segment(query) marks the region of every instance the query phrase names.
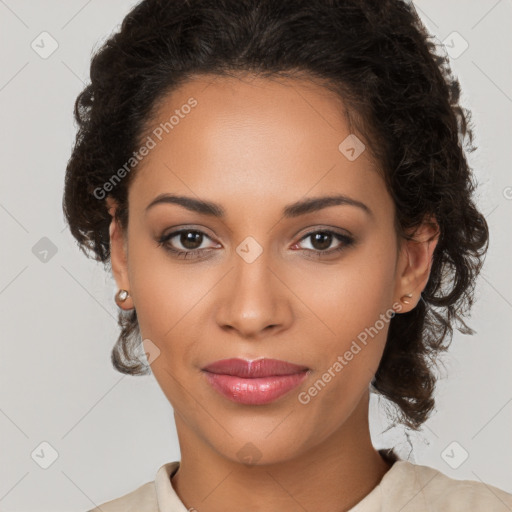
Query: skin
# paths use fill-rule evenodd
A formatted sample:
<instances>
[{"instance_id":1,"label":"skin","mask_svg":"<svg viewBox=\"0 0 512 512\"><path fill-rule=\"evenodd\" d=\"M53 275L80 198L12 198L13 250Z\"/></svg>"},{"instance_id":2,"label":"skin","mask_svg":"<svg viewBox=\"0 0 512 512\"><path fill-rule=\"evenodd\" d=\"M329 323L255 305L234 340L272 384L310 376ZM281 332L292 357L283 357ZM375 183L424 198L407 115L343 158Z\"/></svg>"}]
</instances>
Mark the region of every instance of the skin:
<instances>
[{"instance_id":1,"label":"skin","mask_svg":"<svg viewBox=\"0 0 512 512\"><path fill-rule=\"evenodd\" d=\"M402 303L399 314L414 309L428 280L433 252L437 242L435 221L421 225L414 241L402 241L399 251L393 223L394 206L368 150L351 162L337 147L351 132L342 113L342 100L319 85L298 78L274 80L252 77L196 77L171 93L160 106L153 128L193 97L199 102L141 162L129 190L129 221L126 233L113 218L110 228L112 270L119 288L129 290L131 296L119 307L137 310L142 339L149 339L160 352L151 364L152 372L173 408L181 451L181 464L171 483L184 504L201 512L278 511L342 511L353 507L377 485L390 466L372 446L368 422L369 384L380 362L388 331L389 321L308 404L299 403L298 394L309 389L365 329L372 325L407 293L414 294L408 305ZM243 405L229 401L209 386L200 368L216 360L233 357L255 359L264 356L307 366L311 372L304 383L271 404ZM369 206L373 216L351 205L337 205L294 218L283 218L283 207L301 199L342 193ZM221 219L190 211L176 204L159 204L144 212L149 203L164 191L212 201L222 206L227 214ZM202 241L185 246L179 235L166 243L178 249L207 248L197 259L178 259L156 243L161 236L185 227L205 233ZM344 244L335 237L321 245L305 234L328 230L352 236L356 242L329 256L313 256ZM250 264L235 251L248 235L255 239L264 252ZM237 453L243 448L253 454L253 464L245 464ZM113 216L117 203L108 197L109 211Z\"/></svg>"}]
</instances>

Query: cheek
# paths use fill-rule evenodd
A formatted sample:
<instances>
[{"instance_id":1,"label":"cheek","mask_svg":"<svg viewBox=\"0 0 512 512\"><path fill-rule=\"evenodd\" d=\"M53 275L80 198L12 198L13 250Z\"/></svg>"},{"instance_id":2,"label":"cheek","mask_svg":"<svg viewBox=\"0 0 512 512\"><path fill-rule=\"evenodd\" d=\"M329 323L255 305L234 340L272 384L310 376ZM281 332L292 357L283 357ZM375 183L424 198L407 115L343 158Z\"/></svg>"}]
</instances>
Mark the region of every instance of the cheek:
<instances>
[{"instance_id":1,"label":"cheek","mask_svg":"<svg viewBox=\"0 0 512 512\"><path fill-rule=\"evenodd\" d=\"M294 290L311 312L311 322L315 324L314 347L309 355L317 362L314 380L317 384L310 394L323 396L315 405L321 407L339 406L342 399L350 409L350 402L354 405L360 396L367 388L379 364L384 349L392 313L394 254L381 240L381 246L376 242L358 250L335 266L324 266L314 273L304 271Z\"/></svg>"},{"instance_id":2,"label":"cheek","mask_svg":"<svg viewBox=\"0 0 512 512\"><path fill-rule=\"evenodd\" d=\"M190 384L191 368L183 362L190 361L192 352L199 350L200 340L197 313L212 284L200 279L192 265L178 265L172 262L163 249L158 247L145 250L141 243L130 252L130 284L134 291L138 321L142 339L148 339L158 348L154 351L159 355L151 362L151 370L155 379L171 404L176 411L186 410L193 414L200 414L195 409L197 404L188 395L186 391Z\"/></svg>"},{"instance_id":3,"label":"cheek","mask_svg":"<svg viewBox=\"0 0 512 512\"><path fill-rule=\"evenodd\" d=\"M390 313L390 308L393 301L395 255L383 239L368 242L346 255L341 261L333 265L316 265L314 269L304 269L294 277L290 274L290 280L294 279L293 290L311 313L312 321L316 324L317 332L321 334L328 344L340 350L360 333L374 325L383 314Z\"/></svg>"},{"instance_id":4,"label":"cheek","mask_svg":"<svg viewBox=\"0 0 512 512\"><path fill-rule=\"evenodd\" d=\"M168 338L171 338L181 325L190 320L187 316L202 297L207 291L207 285L199 281L193 270L193 265L177 265L162 247L158 247L152 240L146 240L143 236L135 234L132 240L137 240L129 249L129 279L136 307L138 320L142 337L154 339L159 346L164 344Z\"/></svg>"}]
</instances>

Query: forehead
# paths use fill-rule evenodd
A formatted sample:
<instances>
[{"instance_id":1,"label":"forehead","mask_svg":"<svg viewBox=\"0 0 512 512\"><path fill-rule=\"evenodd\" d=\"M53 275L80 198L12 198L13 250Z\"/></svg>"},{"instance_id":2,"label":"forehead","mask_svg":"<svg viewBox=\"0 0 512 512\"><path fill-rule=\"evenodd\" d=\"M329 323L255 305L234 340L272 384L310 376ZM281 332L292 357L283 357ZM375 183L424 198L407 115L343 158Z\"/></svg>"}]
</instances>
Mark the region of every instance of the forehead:
<instances>
[{"instance_id":1,"label":"forehead","mask_svg":"<svg viewBox=\"0 0 512 512\"><path fill-rule=\"evenodd\" d=\"M382 207L389 207L389 197L385 197L384 183L379 175L378 166L364 147L368 144L359 133L352 133L344 115L345 107L340 97L322 86L303 79L280 78L271 79L252 76L224 77L206 75L197 77L183 84L160 101L154 117L149 123L143 141L150 141L151 149L138 165L135 179L130 188L130 207L142 208L160 193L177 193L196 196L218 202L229 199L240 211L254 203L279 207L307 196L341 193L372 203L383 203Z\"/></svg>"}]
</instances>

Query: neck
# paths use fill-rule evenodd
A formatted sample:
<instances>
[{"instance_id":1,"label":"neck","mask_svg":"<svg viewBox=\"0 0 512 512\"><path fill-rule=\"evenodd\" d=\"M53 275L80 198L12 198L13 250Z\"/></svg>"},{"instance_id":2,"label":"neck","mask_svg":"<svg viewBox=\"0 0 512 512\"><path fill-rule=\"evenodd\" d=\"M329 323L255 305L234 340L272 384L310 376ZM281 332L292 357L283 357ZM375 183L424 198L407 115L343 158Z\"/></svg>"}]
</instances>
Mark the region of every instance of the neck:
<instances>
[{"instance_id":1,"label":"neck","mask_svg":"<svg viewBox=\"0 0 512 512\"><path fill-rule=\"evenodd\" d=\"M340 512L349 510L376 487L390 466L372 446L368 422L368 394L365 394L347 423L322 442L290 459L276 463L250 466L224 457L200 439L176 416L176 422L182 455L179 469L172 478L172 484L181 501L189 508L204 512L237 512L241 510L262 511L278 510L284 512L311 510L318 512Z\"/></svg>"}]
</instances>

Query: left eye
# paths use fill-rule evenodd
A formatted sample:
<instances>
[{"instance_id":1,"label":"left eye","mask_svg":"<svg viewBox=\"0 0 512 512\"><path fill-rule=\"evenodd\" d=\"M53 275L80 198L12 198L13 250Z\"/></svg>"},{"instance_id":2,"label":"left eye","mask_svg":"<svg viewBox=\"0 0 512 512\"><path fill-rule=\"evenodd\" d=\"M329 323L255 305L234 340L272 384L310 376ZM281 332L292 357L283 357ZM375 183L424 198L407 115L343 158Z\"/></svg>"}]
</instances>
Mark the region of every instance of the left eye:
<instances>
[{"instance_id":1,"label":"left eye","mask_svg":"<svg viewBox=\"0 0 512 512\"><path fill-rule=\"evenodd\" d=\"M353 243L353 239L346 235L330 231L317 231L306 234L299 243L305 240L311 239L310 245L313 246L305 250L321 253L329 253L339 251ZM333 249L327 250L335 240L339 241L338 246ZM294 245L294 247L298 245L298 243Z\"/></svg>"}]
</instances>

